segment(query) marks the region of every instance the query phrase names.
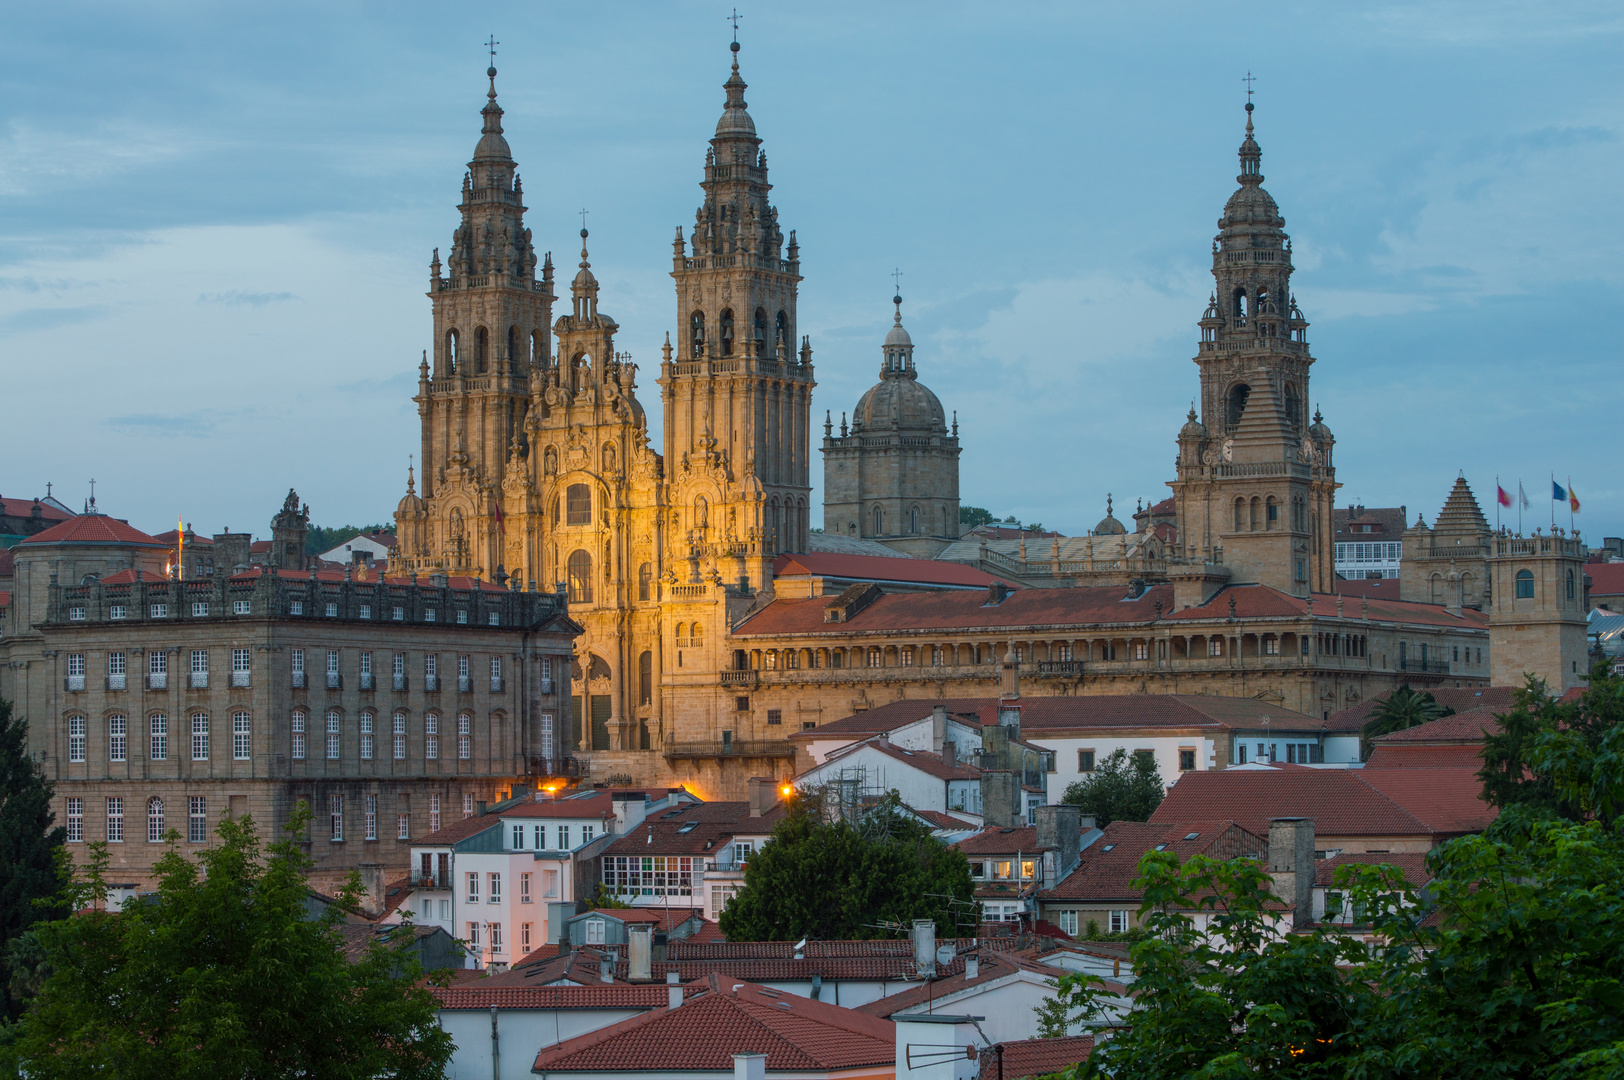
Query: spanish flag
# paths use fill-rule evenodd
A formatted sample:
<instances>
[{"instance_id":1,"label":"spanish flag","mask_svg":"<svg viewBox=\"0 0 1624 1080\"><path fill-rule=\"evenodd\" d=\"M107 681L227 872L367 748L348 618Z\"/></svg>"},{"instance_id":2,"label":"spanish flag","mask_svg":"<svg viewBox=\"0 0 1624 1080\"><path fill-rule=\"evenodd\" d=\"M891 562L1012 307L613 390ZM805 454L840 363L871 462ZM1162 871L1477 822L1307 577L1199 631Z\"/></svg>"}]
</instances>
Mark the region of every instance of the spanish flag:
<instances>
[{"instance_id":1,"label":"spanish flag","mask_svg":"<svg viewBox=\"0 0 1624 1080\"><path fill-rule=\"evenodd\" d=\"M1567 489L1567 497L1570 507L1570 513L1578 513L1580 510L1580 503L1571 484L1571 478L1569 478L1569 483Z\"/></svg>"},{"instance_id":2,"label":"spanish flag","mask_svg":"<svg viewBox=\"0 0 1624 1080\"><path fill-rule=\"evenodd\" d=\"M177 556L177 576L184 579L184 552L185 526L182 517L178 515L177 520L178 541Z\"/></svg>"}]
</instances>

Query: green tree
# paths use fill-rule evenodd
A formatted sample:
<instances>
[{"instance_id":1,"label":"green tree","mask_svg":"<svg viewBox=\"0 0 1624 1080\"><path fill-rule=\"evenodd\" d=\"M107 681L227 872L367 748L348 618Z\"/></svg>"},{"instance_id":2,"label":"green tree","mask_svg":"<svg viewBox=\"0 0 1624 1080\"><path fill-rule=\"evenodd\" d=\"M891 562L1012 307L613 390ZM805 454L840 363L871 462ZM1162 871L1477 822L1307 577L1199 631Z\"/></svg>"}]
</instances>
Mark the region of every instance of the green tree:
<instances>
[{"instance_id":1,"label":"green tree","mask_svg":"<svg viewBox=\"0 0 1624 1080\"><path fill-rule=\"evenodd\" d=\"M1574 769L1604 767L1607 740L1624 722L1624 684L1602 664L1591 670L1588 690L1575 701L1563 702L1549 694L1544 682L1532 677L1515 693L1512 708L1499 717L1501 729L1485 738L1481 776L1484 800L1503 809L1520 804L1545 815L1578 821L1598 813L1610 823L1616 811L1603 807L1594 810L1595 796L1564 795L1564 791L1588 790L1594 782L1593 777L1575 775ZM1538 750L1547 736L1562 735L1548 744L1560 752L1541 763Z\"/></svg>"},{"instance_id":2,"label":"green tree","mask_svg":"<svg viewBox=\"0 0 1624 1080\"><path fill-rule=\"evenodd\" d=\"M960 516L961 525L971 528L980 525L993 523L995 519L991 512L983 508L961 505Z\"/></svg>"},{"instance_id":3,"label":"green tree","mask_svg":"<svg viewBox=\"0 0 1624 1080\"><path fill-rule=\"evenodd\" d=\"M1145 921L1153 933L1131 948L1136 998L1120 1030L1071 1076L1145 1080L1178 1077L1529 1077L1593 1080L1624 1075L1624 836L1624 726L1613 722L1624 698L1624 681L1600 668L1579 700L1560 706L1532 682L1517 704L1536 731L1514 745L1531 774L1549 786L1528 800L1512 800L1485 833L1451 840L1429 855L1430 885L1416 896L1393 866L1344 866L1337 871L1337 886L1370 918L1372 943L1321 926L1308 933L1278 935L1269 931L1268 874L1250 859L1221 864L1198 856L1182 867L1170 853L1148 852L1140 865ZM1084 975L1062 977L1060 991L1074 1007L1096 1005L1098 990Z\"/></svg>"},{"instance_id":4,"label":"green tree","mask_svg":"<svg viewBox=\"0 0 1624 1080\"><path fill-rule=\"evenodd\" d=\"M0 701L0 987L13 986L13 945L38 921L60 917L66 910L52 900L60 895L64 881L59 853L64 850L65 828L55 826L51 808L52 786L27 751L27 723L15 717L10 702ZM20 999L9 992L0 996L0 1020L12 1019L20 1010Z\"/></svg>"},{"instance_id":5,"label":"green tree","mask_svg":"<svg viewBox=\"0 0 1624 1080\"><path fill-rule=\"evenodd\" d=\"M978 923L968 862L963 853L944 844L921 823L896 811L895 795L856 824L826 820L818 809L822 802L814 793L792 796L787 816L774 828L773 835L747 862L743 886L721 913L720 927L729 940L865 939L891 936L884 923L910 925L914 919L933 919L943 934Z\"/></svg>"},{"instance_id":6,"label":"green tree","mask_svg":"<svg viewBox=\"0 0 1624 1080\"><path fill-rule=\"evenodd\" d=\"M1399 731L1454 714L1454 709L1439 704L1430 692L1416 692L1406 682L1375 705L1362 729L1362 734L1365 756L1368 757L1371 742L1377 737Z\"/></svg>"},{"instance_id":7,"label":"green tree","mask_svg":"<svg viewBox=\"0 0 1624 1080\"><path fill-rule=\"evenodd\" d=\"M1062 803L1079 805L1083 814L1094 816L1097 826L1101 828L1116 820L1147 821L1165 796L1166 791L1152 755L1148 753L1130 754L1120 748L1098 763L1094 771L1083 778L1068 785L1062 797Z\"/></svg>"},{"instance_id":8,"label":"green tree","mask_svg":"<svg viewBox=\"0 0 1624 1080\"><path fill-rule=\"evenodd\" d=\"M310 811L301 802L283 840L264 859L250 819L222 822L218 844L189 859L179 852L177 834L156 866L158 893L116 913L96 908L35 927L51 969L7 1052L14 1070L38 1078L102 1075L124 1078L441 1077L452 1050L451 1038L437 1025L437 1006L409 949L409 932L371 941L357 961L347 960L338 927L361 893L357 874L318 918L307 913L309 860L293 837L303 836ZM104 891L94 871L75 885L76 902Z\"/></svg>"},{"instance_id":9,"label":"green tree","mask_svg":"<svg viewBox=\"0 0 1624 1080\"><path fill-rule=\"evenodd\" d=\"M305 539L305 552L310 555L321 554L346 541L363 534L385 533L394 534L395 528L393 523L384 524L380 523L357 527L352 525L330 528L310 526L307 531Z\"/></svg>"}]
</instances>

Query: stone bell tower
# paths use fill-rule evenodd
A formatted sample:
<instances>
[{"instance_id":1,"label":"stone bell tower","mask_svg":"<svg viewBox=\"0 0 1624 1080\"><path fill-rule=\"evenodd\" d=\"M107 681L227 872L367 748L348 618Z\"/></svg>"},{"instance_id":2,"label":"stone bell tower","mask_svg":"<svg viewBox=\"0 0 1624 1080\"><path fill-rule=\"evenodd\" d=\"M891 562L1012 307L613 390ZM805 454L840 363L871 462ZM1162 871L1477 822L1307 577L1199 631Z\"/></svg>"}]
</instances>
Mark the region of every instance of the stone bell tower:
<instances>
[{"instance_id":1,"label":"stone bell tower","mask_svg":"<svg viewBox=\"0 0 1624 1080\"><path fill-rule=\"evenodd\" d=\"M663 392L665 461L674 514L673 541L687 552L687 578L715 577L759 589L769 582L772 558L779 552L805 550L809 531L809 417L814 381L809 341L803 336L797 351L796 299L800 273L798 246L792 231L787 241L770 202L767 160L746 105L735 40L724 108L705 158L703 193L689 241L678 227L672 250L679 331L676 345L668 344L659 382Z\"/></svg>"},{"instance_id":2,"label":"stone bell tower","mask_svg":"<svg viewBox=\"0 0 1624 1080\"><path fill-rule=\"evenodd\" d=\"M1316 412L1311 423L1304 414L1312 359L1306 339L1307 323L1290 292L1291 244L1276 202L1262 186L1261 150L1253 135L1252 104L1247 102L1246 135L1240 149L1239 189L1228 199L1213 246L1214 292L1199 326L1200 420L1193 409L1180 435L1177 479L1173 481L1182 560L1225 564L1231 581L1263 583L1296 596L1331 592L1333 578L1334 437Z\"/></svg>"},{"instance_id":3,"label":"stone bell tower","mask_svg":"<svg viewBox=\"0 0 1624 1080\"><path fill-rule=\"evenodd\" d=\"M433 351L424 353L416 398L421 422L421 495L410 490L397 512L397 570L443 568L456 572L494 575L503 564L504 523L498 520L497 503L513 448L520 438L527 408L530 372L543 366L550 350L549 333L553 295L550 256L537 277L538 257L526 226L522 184L506 141L491 67L481 135L461 185L460 217L443 271L438 248L433 256L429 289L434 325Z\"/></svg>"}]
</instances>

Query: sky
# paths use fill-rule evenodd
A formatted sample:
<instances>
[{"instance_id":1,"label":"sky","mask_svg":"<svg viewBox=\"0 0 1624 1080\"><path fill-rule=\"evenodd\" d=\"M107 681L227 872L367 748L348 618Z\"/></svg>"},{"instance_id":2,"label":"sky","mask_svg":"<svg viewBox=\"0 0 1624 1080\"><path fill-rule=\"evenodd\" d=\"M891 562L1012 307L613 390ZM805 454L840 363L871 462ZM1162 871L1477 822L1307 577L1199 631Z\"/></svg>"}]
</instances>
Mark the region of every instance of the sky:
<instances>
[{"instance_id":1,"label":"sky","mask_svg":"<svg viewBox=\"0 0 1624 1080\"><path fill-rule=\"evenodd\" d=\"M1198 386L1194 357L1218 215L1234 186L1250 71L1265 178L1294 241L1294 285L1315 359L1309 394L1337 438L1338 505L1402 506L1431 520L1462 473L1493 523L1495 482L1530 494L1524 528L1549 522L1551 477L1578 493L1583 536L1624 535L1624 479L1603 436L1624 415L1619 324L1624 323L1624 9L1608 3L1501 4L1428 4L745 4L738 12L745 94L769 159L780 221L801 243L800 329L814 344L816 419L839 418L877 378L897 267L920 377L959 418L962 502L1079 535L1104 515L1166 496L1178 430ZM569 268L584 207L603 311L618 320L659 445L658 346L678 322L668 262L674 226L691 223L729 63L729 7L698 3L84 3L60 0L0 10L0 393L5 419L0 495L84 501L93 477L99 507L152 532L186 522L263 534L291 485L323 526L388 521L417 443L416 366L432 330L426 287L431 250L449 247L463 172L479 133L492 34L506 134L523 177L536 244Z\"/></svg>"}]
</instances>

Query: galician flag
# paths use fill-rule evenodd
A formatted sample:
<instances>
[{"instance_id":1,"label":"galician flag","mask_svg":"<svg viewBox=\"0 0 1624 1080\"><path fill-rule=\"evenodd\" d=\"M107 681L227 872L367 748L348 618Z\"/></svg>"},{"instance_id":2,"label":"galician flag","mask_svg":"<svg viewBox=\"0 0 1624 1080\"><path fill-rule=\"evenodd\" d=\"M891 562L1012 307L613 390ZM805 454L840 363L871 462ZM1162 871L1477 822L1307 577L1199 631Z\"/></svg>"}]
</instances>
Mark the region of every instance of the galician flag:
<instances>
[{"instance_id":1,"label":"galician flag","mask_svg":"<svg viewBox=\"0 0 1624 1080\"><path fill-rule=\"evenodd\" d=\"M1530 501L1525 491L1521 482L1519 480L1519 488L1518 495L1520 502L1521 508L1526 509L1530 508Z\"/></svg>"}]
</instances>

